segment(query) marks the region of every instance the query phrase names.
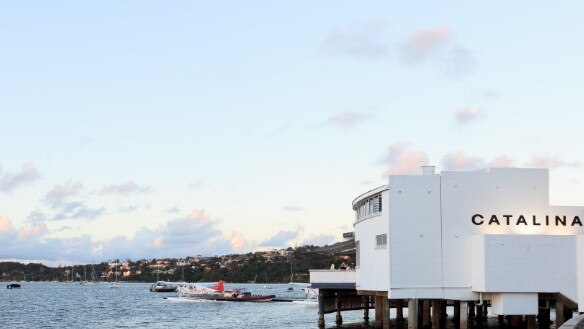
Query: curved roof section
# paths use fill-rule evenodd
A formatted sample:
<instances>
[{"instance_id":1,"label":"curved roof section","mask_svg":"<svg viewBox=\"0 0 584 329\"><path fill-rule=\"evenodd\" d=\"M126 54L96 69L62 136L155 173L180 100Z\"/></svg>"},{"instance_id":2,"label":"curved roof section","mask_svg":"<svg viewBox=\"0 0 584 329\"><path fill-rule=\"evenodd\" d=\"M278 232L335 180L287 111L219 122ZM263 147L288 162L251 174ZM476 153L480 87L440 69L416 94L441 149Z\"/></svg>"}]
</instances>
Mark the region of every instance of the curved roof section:
<instances>
[{"instance_id":1,"label":"curved roof section","mask_svg":"<svg viewBox=\"0 0 584 329\"><path fill-rule=\"evenodd\" d=\"M352 205L354 210L356 210L356 205L362 200L367 198L372 195L382 192L389 189L389 185L384 185L382 186L381 186L366 192L360 195L353 200Z\"/></svg>"}]
</instances>

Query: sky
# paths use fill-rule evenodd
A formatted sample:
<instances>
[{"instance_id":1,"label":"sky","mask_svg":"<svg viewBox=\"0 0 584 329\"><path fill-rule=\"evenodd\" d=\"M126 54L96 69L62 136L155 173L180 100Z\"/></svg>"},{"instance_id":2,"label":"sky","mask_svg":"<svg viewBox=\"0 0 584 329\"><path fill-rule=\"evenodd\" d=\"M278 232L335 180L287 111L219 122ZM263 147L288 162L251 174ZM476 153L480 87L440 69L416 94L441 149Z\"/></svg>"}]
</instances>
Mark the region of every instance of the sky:
<instances>
[{"instance_id":1,"label":"sky","mask_svg":"<svg viewBox=\"0 0 584 329\"><path fill-rule=\"evenodd\" d=\"M475 171L493 167L550 168L550 200L553 205L584 205L583 100L584 83L583 2L566 0L559 5L541 1L438 2L416 1L171 1L0 1L0 260L33 261L51 265L91 263L107 260L222 255L308 244L323 245L342 240L342 232L353 231L352 199L387 182L389 174L421 174L420 165L432 165L441 170Z\"/></svg>"}]
</instances>

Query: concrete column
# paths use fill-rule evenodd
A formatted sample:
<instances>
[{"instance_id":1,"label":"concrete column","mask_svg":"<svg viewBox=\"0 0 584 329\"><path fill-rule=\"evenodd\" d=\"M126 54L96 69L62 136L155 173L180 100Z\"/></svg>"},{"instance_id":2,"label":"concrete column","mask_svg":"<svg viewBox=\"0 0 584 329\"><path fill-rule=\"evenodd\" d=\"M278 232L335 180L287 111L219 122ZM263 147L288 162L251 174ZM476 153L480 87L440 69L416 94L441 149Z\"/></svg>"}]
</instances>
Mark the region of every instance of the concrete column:
<instances>
[{"instance_id":1,"label":"concrete column","mask_svg":"<svg viewBox=\"0 0 584 329\"><path fill-rule=\"evenodd\" d=\"M319 312L318 323L317 322L318 328L322 329L325 328L324 309L324 305L325 299L323 290L320 290L319 292L318 303L318 308Z\"/></svg>"},{"instance_id":2,"label":"concrete column","mask_svg":"<svg viewBox=\"0 0 584 329\"><path fill-rule=\"evenodd\" d=\"M389 329L390 327L390 321L389 323L390 317L390 302L388 298L384 298L383 307L383 329Z\"/></svg>"},{"instance_id":3,"label":"concrete column","mask_svg":"<svg viewBox=\"0 0 584 329\"><path fill-rule=\"evenodd\" d=\"M432 327L433 329L437 329L441 328L441 321L443 317L443 313L442 302L439 300L433 300L432 303Z\"/></svg>"},{"instance_id":4,"label":"concrete column","mask_svg":"<svg viewBox=\"0 0 584 329\"><path fill-rule=\"evenodd\" d=\"M564 308L564 304L558 301L556 301L556 326L554 327L559 328L565 321L565 315Z\"/></svg>"},{"instance_id":5,"label":"concrete column","mask_svg":"<svg viewBox=\"0 0 584 329\"><path fill-rule=\"evenodd\" d=\"M368 326L369 324L369 316L370 300L370 296L364 296L364 317L363 315L364 324Z\"/></svg>"},{"instance_id":6,"label":"concrete column","mask_svg":"<svg viewBox=\"0 0 584 329\"><path fill-rule=\"evenodd\" d=\"M408 329L419 329L418 316L418 300L416 299L409 299L408 302Z\"/></svg>"},{"instance_id":7,"label":"concrete column","mask_svg":"<svg viewBox=\"0 0 584 329\"><path fill-rule=\"evenodd\" d=\"M534 315L526 315L526 329L535 329L537 328L536 323L536 316Z\"/></svg>"},{"instance_id":8,"label":"concrete column","mask_svg":"<svg viewBox=\"0 0 584 329\"><path fill-rule=\"evenodd\" d=\"M423 300L422 303L422 328L426 329L431 327L431 317L430 300Z\"/></svg>"},{"instance_id":9,"label":"concrete column","mask_svg":"<svg viewBox=\"0 0 584 329\"><path fill-rule=\"evenodd\" d=\"M469 307L469 303L462 301L460 303L459 320L459 324L458 328L461 329L468 329L468 319Z\"/></svg>"},{"instance_id":10,"label":"concrete column","mask_svg":"<svg viewBox=\"0 0 584 329\"><path fill-rule=\"evenodd\" d=\"M382 328L383 322L383 318L382 314L383 310L383 301L384 297L380 296L375 296L375 325L374 323L375 328Z\"/></svg>"},{"instance_id":11,"label":"concrete column","mask_svg":"<svg viewBox=\"0 0 584 329\"><path fill-rule=\"evenodd\" d=\"M396 299L396 325L399 329L403 324L404 320L403 313L403 301L402 299L398 299L397 301Z\"/></svg>"},{"instance_id":12,"label":"concrete column","mask_svg":"<svg viewBox=\"0 0 584 329\"><path fill-rule=\"evenodd\" d=\"M342 297L338 291L335 295L336 316L336 325L338 326L342 325L343 320L342 322L341 307L341 299Z\"/></svg>"}]
</instances>

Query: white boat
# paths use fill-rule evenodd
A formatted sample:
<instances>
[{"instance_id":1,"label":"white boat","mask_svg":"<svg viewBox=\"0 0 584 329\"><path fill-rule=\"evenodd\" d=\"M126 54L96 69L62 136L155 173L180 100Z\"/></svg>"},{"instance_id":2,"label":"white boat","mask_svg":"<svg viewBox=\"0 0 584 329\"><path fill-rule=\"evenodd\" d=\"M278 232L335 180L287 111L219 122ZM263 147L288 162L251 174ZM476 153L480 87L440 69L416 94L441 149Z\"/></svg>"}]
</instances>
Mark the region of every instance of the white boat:
<instances>
[{"instance_id":1,"label":"white boat","mask_svg":"<svg viewBox=\"0 0 584 329\"><path fill-rule=\"evenodd\" d=\"M318 306L318 298L319 292L317 288L312 288L309 286L307 286L302 289L305 291L306 297L305 299L297 300L293 300L293 303L298 304L309 306Z\"/></svg>"},{"instance_id":2,"label":"white boat","mask_svg":"<svg viewBox=\"0 0 584 329\"><path fill-rule=\"evenodd\" d=\"M205 286L197 284L180 284L178 287L179 297L190 299L216 299L221 296L224 292L224 284L223 280L219 280L214 286L210 287Z\"/></svg>"}]
</instances>

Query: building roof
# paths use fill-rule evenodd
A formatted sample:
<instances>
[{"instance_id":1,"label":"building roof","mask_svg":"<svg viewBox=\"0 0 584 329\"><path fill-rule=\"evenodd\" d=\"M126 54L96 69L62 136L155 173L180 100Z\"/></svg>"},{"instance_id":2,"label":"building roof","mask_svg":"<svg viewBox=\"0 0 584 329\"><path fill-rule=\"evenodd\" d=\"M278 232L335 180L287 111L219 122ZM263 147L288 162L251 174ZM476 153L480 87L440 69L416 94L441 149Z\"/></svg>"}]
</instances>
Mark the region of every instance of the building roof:
<instances>
[{"instance_id":1,"label":"building roof","mask_svg":"<svg viewBox=\"0 0 584 329\"><path fill-rule=\"evenodd\" d=\"M355 239L350 239L352 240L343 241L335 243L334 244L322 247L316 250L316 252L327 254L342 255L355 256L356 252L355 245Z\"/></svg>"}]
</instances>

